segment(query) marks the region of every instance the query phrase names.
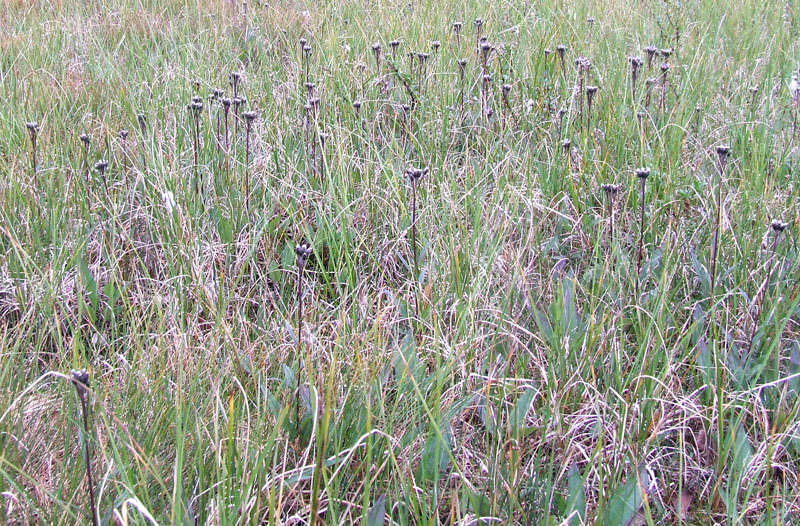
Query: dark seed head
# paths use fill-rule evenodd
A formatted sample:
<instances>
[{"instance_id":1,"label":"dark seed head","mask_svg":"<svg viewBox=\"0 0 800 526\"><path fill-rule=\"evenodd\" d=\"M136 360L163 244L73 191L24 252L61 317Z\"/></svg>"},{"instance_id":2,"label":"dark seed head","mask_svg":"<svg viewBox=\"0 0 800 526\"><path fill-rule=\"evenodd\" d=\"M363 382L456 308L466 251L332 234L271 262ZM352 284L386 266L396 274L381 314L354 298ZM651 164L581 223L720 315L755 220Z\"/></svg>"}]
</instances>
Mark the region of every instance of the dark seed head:
<instances>
[{"instance_id":1,"label":"dark seed head","mask_svg":"<svg viewBox=\"0 0 800 526\"><path fill-rule=\"evenodd\" d=\"M409 178L409 179L413 184L429 173L429 168L427 167L423 168L419 168L409 167L405 173Z\"/></svg>"},{"instance_id":2,"label":"dark seed head","mask_svg":"<svg viewBox=\"0 0 800 526\"><path fill-rule=\"evenodd\" d=\"M726 144L724 144L716 147L716 153L722 158L726 157L730 154L731 150L730 146Z\"/></svg>"},{"instance_id":3,"label":"dark seed head","mask_svg":"<svg viewBox=\"0 0 800 526\"><path fill-rule=\"evenodd\" d=\"M670 68L670 64L666 62L661 64L660 68L662 72L662 73L666 73L669 69Z\"/></svg>"},{"instance_id":4,"label":"dark seed head","mask_svg":"<svg viewBox=\"0 0 800 526\"><path fill-rule=\"evenodd\" d=\"M71 379L78 389L79 393L83 393L83 390L89 387L89 372L85 369L80 370L72 370L70 374Z\"/></svg>"},{"instance_id":5,"label":"dark seed head","mask_svg":"<svg viewBox=\"0 0 800 526\"><path fill-rule=\"evenodd\" d=\"M101 175L105 174L106 171L109 165L108 161L106 160L100 160L95 164L95 168Z\"/></svg>"},{"instance_id":6,"label":"dark seed head","mask_svg":"<svg viewBox=\"0 0 800 526\"><path fill-rule=\"evenodd\" d=\"M360 109L362 105L361 101L359 100L355 100L353 103L353 105L354 109L358 112Z\"/></svg>"},{"instance_id":7,"label":"dark seed head","mask_svg":"<svg viewBox=\"0 0 800 526\"><path fill-rule=\"evenodd\" d=\"M509 92L511 91L512 87L510 84L503 84L502 86L502 90L503 94L508 95Z\"/></svg>"},{"instance_id":8,"label":"dark seed head","mask_svg":"<svg viewBox=\"0 0 800 526\"><path fill-rule=\"evenodd\" d=\"M84 145L88 147L90 142L90 137L88 134L84 133L82 133L79 137L81 141Z\"/></svg>"},{"instance_id":9,"label":"dark seed head","mask_svg":"<svg viewBox=\"0 0 800 526\"><path fill-rule=\"evenodd\" d=\"M119 132L119 134L120 138L124 140L127 139L128 135L129 135L129 131L125 129L124 129Z\"/></svg>"},{"instance_id":10,"label":"dark seed head","mask_svg":"<svg viewBox=\"0 0 800 526\"><path fill-rule=\"evenodd\" d=\"M297 244L295 250L297 258L297 263L300 267L304 266L308 259L312 253L312 247L306 242L302 242L304 243Z\"/></svg>"},{"instance_id":11,"label":"dark seed head","mask_svg":"<svg viewBox=\"0 0 800 526\"><path fill-rule=\"evenodd\" d=\"M549 57L550 54L552 54L553 50L549 48L545 48L544 51L545 57Z\"/></svg>"},{"instance_id":12,"label":"dark seed head","mask_svg":"<svg viewBox=\"0 0 800 526\"><path fill-rule=\"evenodd\" d=\"M659 52L662 57L667 58L673 53L673 50L671 49L663 49L659 50Z\"/></svg>"},{"instance_id":13,"label":"dark seed head","mask_svg":"<svg viewBox=\"0 0 800 526\"><path fill-rule=\"evenodd\" d=\"M432 48L434 52L437 52L439 49L441 45L441 42L437 40L432 42Z\"/></svg>"},{"instance_id":14,"label":"dark seed head","mask_svg":"<svg viewBox=\"0 0 800 526\"><path fill-rule=\"evenodd\" d=\"M307 39L303 37L302 37L299 39L299 43L302 49L304 47L307 45Z\"/></svg>"},{"instance_id":15,"label":"dark seed head","mask_svg":"<svg viewBox=\"0 0 800 526\"><path fill-rule=\"evenodd\" d=\"M595 85L590 85L586 87L586 91L589 96L596 94L599 89L599 87Z\"/></svg>"},{"instance_id":16,"label":"dark seed head","mask_svg":"<svg viewBox=\"0 0 800 526\"><path fill-rule=\"evenodd\" d=\"M771 226L772 230L777 234L781 233L788 227L788 223L783 222L778 219L776 219L772 221Z\"/></svg>"},{"instance_id":17,"label":"dark seed head","mask_svg":"<svg viewBox=\"0 0 800 526\"><path fill-rule=\"evenodd\" d=\"M645 50L649 58L652 58L658 50L659 49L652 45L645 47Z\"/></svg>"},{"instance_id":18,"label":"dark seed head","mask_svg":"<svg viewBox=\"0 0 800 526\"><path fill-rule=\"evenodd\" d=\"M252 123L257 117L257 113L254 111L247 111L242 114L245 119L248 123Z\"/></svg>"},{"instance_id":19,"label":"dark seed head","mask_svg":"<svg viewBox=\"0 0 800 526\"><path fill-rule=\"evenodd\" d=\"M642 167L643 168L637 168L635 172L640 181L644 181L645 180L649 177L650 173L650 169Z\"/></svg>"},{"instance_id":20,"label":"dark seed head","mask_svg":"<svg viewBox=\"0 0 800 526\"><path fill-rule=\"evenodd\" d=\"M393 51L396 51L397 47L400 45L400 41L398 40L393 40L389 42L389 44Z\"/></svg>"}]
</instances>

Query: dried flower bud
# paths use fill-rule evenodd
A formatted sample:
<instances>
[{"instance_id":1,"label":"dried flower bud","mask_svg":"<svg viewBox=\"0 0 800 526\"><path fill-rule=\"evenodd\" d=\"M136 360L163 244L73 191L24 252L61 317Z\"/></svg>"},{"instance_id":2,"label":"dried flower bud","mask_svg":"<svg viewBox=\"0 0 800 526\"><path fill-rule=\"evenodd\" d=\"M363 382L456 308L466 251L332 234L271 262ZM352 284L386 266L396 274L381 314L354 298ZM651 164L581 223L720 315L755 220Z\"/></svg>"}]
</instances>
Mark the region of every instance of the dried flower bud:
<instances>
[{"instance_id":1,"label":"dried flower bud","mask_svg":"<svg viewBox=\"0 0 800 526\"><path fill-rule=\"evenodd\" d=\"M650 169L642 167L643 168L637 168L635 172L640 181L644 181L645 180L649 177L650 173Z\"/></svg>"},{"instance_id":2,"label":"dried flower bud","mask_svg":"<svg viewBox=\"0 0 800 526\"><path fill-rule=\"evenodd\" d=\"M124 129L119 132L120 139L126 140L129 134L129 131L125 129Z\"/></svg>"},{"instance_id":3,"label":"dried flower bud","mask_svg":"<svg viewBox=\"0 0 800 526\"><path fill-rule=\"evenodd\" d=\"M299 267L303 267L312 253L312 247L306 242L302 242L304 243L297 244L295 250L297 258L297 264Z\"/></svg>"},{"instance_id":4,"label":"dried flower bud","mask_svg":"<svg viewBox=\"0 0 800 526\"><path fill-rule=\"evenodd\" d=\"M87 133L82 133L79 137L79 138L83 144L87 147L89 146L90 141L90 137Z\"/></svg>"},{"instance_id":5,"label":"dried flower bud","mask_svg":"<svg viewBox=\"0 0 800 526\"><path fill-rule=\"evenodd\" d=\"M772 221L771 226L772 229L776 235L781 233L788 227L788 223L783 222L778 219L776 219Z\"/></svg>"},{"instance_id":6,"label":"dried flower bud","mask_svg":"<svg viewBox=\"0 0 800 526\"><path fill-rule=\"evenodd\" d=\"M257 113L254 111L245 111L247 112L243 112L242 116L243 116L248 124L251 124L257 117Z\"/></svg>"},{"instance_id":7,"label":"dried flower bud","mask_svg":"<svg viewBox=\"0 0 800 526\"><path fill-rule=\"evenodd\" d=\"M104 175L109 165L108 161L106 160L99 160L95 165L95 169L102 175Z\"/></svg>"},{"instance_id":8,"label":"dried flower bud","mask_svg":"<svg viewBox=\"0 0 800 526\"><path fill-rule=\"evenodd\" d=\"M441 45L441 42L437 40L435 40L434 42L433 40L432 47L433 51L436 52L438 51Z\"/></svg>"}]
</instances>

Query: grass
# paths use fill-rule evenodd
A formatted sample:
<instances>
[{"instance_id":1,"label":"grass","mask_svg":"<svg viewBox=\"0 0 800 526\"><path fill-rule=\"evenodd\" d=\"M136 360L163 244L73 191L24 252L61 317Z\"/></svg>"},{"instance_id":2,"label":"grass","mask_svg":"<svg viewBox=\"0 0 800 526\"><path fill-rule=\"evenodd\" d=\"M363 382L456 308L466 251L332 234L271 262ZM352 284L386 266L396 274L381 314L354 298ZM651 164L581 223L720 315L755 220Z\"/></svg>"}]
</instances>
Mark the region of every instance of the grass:
<instances>
[{"instance_id":1,"label":"grass","mask_svg":"<svg viewBox=\"0 0 800 526\"><path fill-rule=\"evenodd\" d=\"M0 516L5 524L88 524L93 494L101 524L169 524L791 524L800 520L800 351L796 105L787 86L799 62L800 12L793 2L527 2L279 2L10 0L0 10ZM89 369L88 433L68 371ZM724 172L719 174L716 147L732 146ZM87 485L84 451L91 450L93 493ZM643 58L633 91L630 56ZM312 249L298 273L297 245ZM412 188L407 170L429 170ZM646 186L637 181L636 168L651 168ZM38 122L35 150L26 123ZM789 223L781 234L770 228L774 219ZM585 87L598 86L588 108ZM672 53L648 56L647 45ZM602 187L619 184L611 200Z\"/></svg>"}]
</instances>

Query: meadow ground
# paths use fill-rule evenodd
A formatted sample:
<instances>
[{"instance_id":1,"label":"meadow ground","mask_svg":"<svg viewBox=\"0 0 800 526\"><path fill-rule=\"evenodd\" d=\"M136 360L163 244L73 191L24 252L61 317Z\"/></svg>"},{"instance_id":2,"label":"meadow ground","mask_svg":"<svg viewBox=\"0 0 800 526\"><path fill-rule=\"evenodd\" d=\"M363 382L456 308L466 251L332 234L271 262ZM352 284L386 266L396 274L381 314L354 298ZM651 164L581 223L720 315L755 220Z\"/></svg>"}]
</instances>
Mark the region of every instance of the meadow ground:
<instances>
[{"instance_id":1,"label":"meadow ground","mask_svg":"<svg viewBox=\"0 0 800 526\"><path fill-rule=\"evenodd\" d=\"M378 1L6 0L0 10L0 515L4 524L448 524L719 524L786 525L800 522L800 304L797 185L800 42L800 5L774 1Z\"/></svg>"}]
</instances>

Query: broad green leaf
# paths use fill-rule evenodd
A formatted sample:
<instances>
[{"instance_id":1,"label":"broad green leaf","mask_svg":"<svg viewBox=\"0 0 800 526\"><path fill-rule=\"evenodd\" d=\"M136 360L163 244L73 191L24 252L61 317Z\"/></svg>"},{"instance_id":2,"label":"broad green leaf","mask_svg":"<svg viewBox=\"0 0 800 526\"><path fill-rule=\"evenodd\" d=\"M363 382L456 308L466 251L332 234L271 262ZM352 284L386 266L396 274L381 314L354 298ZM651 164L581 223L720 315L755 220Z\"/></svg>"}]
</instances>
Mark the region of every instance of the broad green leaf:
<instances>
[{"instance_id":1,"label":"broad green leaf","mask_svg":"<svg viewBox=\"0 0 800 526\"><path fill-rule=\"evenodd\" d=\"M568 517L574 510L578 513L569 523L574 526L583 523L585 519L586 505L586 498L584 486L584 479L574 461L570 466L568 473L568 486L569 498L567 502L566 511Z\"/></svg>"},{"instance_id":2,"label":"broad green leaf","mask_svg":"<svg viewBox=\"0 0 800 526\"><path fill-rule=\"evenodd\" d=\"M367 515L367 522L368 526L381 526L385 524L385 506L386 496L381 494L374 502Z\"/></svg>"},{"instance_id":3,"label":"broad green leaf","mask_svg":"<svg viewBox=\"0 0 800 526\"><path fill-rule=\"evenodd\" d=\"M604 524L610 526L622 526L627 524L636 514L642 505L644 492L649 484L649 476L643 464L638 467L638 478L635 472L630 475L626 483L616 491L612 497L606 510Z\"/></svg>"}]
</instances>

